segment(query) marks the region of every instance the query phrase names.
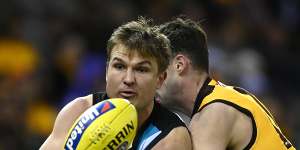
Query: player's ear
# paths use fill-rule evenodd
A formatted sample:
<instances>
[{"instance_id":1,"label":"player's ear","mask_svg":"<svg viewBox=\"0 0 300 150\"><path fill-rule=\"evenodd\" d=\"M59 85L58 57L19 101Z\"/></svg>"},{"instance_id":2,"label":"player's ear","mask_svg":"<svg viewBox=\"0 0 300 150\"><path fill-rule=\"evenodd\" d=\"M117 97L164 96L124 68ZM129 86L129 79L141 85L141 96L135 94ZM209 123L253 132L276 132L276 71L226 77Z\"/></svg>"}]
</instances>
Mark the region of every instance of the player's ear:
<instances>
[{"instance_id":1,"label":"player's ear","mask_svg":"<svg viewBox=\"0 0 300 150\"><path fill-rule=\"evenodd\" d=\"M181 54L177 54L174 58L172 64L175 71L176 72L179 74L180 74L184 73L187 69L189 64L189 59L185 56Z\"/></svg>"},{"instance_id":2,"label":"player's ear","mask_svg":"<svg viewBox=\"0 0 300 150\"><path fill-rule=\"evenodd\" d=\"M158 82L157 85L156 89L159 89L162 85L167 76L167 72L165 71L159 75L157 81Z\"/></svg>"}]
</instances>

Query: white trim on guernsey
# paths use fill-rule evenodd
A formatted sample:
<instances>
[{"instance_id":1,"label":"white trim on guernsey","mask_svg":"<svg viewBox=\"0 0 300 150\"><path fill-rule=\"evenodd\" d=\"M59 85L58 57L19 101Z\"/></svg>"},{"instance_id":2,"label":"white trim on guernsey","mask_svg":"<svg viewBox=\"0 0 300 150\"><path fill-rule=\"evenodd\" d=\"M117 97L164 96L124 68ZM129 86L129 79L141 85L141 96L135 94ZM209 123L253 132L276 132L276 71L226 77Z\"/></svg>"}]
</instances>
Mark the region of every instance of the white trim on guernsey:
<instances>
[{"instance_id":1,"label":"white trim on guernsey","mask_svg":"<svg viewBox=\"0 0 300 150\"><path fill-rule=\"evenodd\" d=\"M139 150L144 150L157 136L163 131L159 131L149 137L147 139L143 140L138 149Z\"/></svg>"}]
</instances>

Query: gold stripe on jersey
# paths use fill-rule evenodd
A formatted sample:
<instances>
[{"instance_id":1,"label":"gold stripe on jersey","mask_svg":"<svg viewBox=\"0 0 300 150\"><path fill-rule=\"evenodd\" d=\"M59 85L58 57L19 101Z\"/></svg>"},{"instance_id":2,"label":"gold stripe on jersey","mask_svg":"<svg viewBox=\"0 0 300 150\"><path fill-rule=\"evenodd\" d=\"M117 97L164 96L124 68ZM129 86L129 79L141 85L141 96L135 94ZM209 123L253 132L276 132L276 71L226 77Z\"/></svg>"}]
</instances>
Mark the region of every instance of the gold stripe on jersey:
<instances>
[{"instance_id":1,"label":"gold stripe on jersey","mask_svg":"<svg viewBox=\"0 0 300 150\"><path fill-rule=\"evenodd\" d=\"M235 108L246 115L251 118L252 122L253 129L251 141L249 143L244 149L259 150L264 150L268 149L277 150L295 150L295 149L286 137L282 133L279 127L268 109L253 95L245 90L241 88L231 86L227 86L217 81L208 78L200 90L197 97L193 111L193 115L202 110L206 106L212 103L219 102L229 105Z\"/></svg>"}]
</instances>

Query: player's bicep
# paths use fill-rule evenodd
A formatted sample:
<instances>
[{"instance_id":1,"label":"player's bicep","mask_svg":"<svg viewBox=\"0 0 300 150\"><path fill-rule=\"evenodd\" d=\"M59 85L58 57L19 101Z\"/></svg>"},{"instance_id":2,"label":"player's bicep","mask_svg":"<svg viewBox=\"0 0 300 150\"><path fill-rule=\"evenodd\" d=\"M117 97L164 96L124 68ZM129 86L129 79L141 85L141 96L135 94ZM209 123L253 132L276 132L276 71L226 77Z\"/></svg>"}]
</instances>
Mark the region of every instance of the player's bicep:
<instances>
[{"instance_id":1,"label":"player's bicep","mask_svg":"<svg viewBox=\"0 0 300 150\"><path fill-rule=\"evenodd\" d=\"M226 147L230 141L232 133L232 129L236 119L236 116L234 108L222 103L212 103L203 108L201 111L194 115L191 121L189 128L191 132L191 135L193 143L193 149L197 150L206 149L217 149L219 150L226 149Z\"/></svg>"},{"instance_id":2,"label":"player's bicep","mask_svg":"<svg viewBox=\"0 0 300 150\"><path fill-rule=\"evenodd\" d=\"M175 128L164 138L153 147L152 150L162 150L160 149L169 150L180 150L184 149L187 150L191 150L192 148L192 144L190 135L187 128L183 127L178 127L176 128Z\"/></svg>"}]
</instances>

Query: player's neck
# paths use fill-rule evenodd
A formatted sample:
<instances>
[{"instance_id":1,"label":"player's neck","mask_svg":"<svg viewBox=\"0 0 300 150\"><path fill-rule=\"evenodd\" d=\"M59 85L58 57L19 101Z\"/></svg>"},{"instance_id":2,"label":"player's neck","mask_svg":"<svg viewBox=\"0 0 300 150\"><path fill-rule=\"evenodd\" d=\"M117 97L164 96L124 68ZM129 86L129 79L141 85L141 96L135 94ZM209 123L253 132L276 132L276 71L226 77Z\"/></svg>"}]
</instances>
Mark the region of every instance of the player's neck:
<instances>
[{"instance_id":1,"label":"player's neck","mask_svg":"<svg viewBox=\"0 0 300 150\"><path fill-rule=\"evenodd\" d=\"M185 107L184 105L185 110L185 114L188 114L190 116L192 115L193 107L194 109L194 104L196 100L198 93L203 85L208 76L208 74L206 73L202 73L201 75L197 74L193 74L186 82L187 83L185 88L182 88L186 90L183 92L185 95Z\"/></svg>"},{"instance_id":2,"label":"player's neck","mask_svg":"<svg viewBox=\"0 0 300 150\"><path fill-rule=\"evenodd\" d=\"M140 128L146 121L150 116L152 112L154 105L154 101L153 101L145 108L140 110L136 110L138 111L138 129L140 129Z\"/></svg>"}]
</instances>

